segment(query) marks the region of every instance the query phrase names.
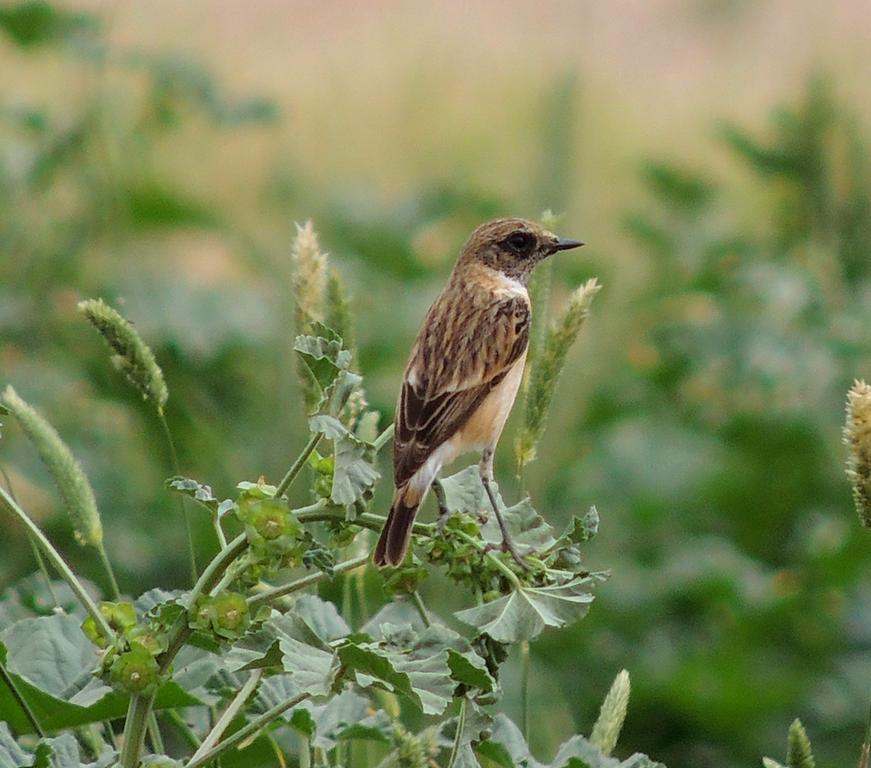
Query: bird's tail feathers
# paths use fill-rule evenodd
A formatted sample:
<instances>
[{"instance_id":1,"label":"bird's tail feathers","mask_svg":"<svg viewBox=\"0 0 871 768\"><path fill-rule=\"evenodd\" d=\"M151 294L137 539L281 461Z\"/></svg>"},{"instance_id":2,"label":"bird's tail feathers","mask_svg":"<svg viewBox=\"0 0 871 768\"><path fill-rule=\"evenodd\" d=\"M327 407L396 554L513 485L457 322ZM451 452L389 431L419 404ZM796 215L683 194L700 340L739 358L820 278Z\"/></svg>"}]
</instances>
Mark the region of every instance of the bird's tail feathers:
<instances>
[{"instance_id":1,"label":"bird's tail feathers","mask_svg":"<svg viewBox=\"0 0 871 768\"><path fill-rule=\"evenodd\" d=\"M406 485L395 490L391 509L375 549L373 559L375 565L379 568L400 565L404 559L409 545L413 525L423 494L417 490Z\"/></svg>"}]
</instances>

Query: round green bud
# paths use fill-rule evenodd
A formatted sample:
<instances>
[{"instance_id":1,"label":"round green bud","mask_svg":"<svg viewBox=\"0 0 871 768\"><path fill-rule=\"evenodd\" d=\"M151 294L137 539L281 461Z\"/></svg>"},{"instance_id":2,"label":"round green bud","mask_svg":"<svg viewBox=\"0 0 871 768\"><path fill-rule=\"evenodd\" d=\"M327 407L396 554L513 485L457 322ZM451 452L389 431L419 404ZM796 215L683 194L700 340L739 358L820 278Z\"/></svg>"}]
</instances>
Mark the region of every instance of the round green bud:
<instances>
[{"instance_id":1,"label":"round green bud","mask_svg":"<svg viewBox=\"0 0 871 768\"><path fill-rule=\"evenodd\" d=\"M155 658L143 646L133 645L129 651L119 654L111 664L110 673L110 679L113 686L119 691L138 694L149 693L156 689L159 681L159 666Z\"/></svg>"},{"instance_id":2,"label":"round green bud","mask_svg":"<svg viewBox=\"0 0 871 768\"><path fill-rule=\"evenodd\" d=\"M247 602L244 596L238 593L224 592L212 599L212 628L217 635L229 639L239 638L247 629L250 623L250 616Z\"/></svg>"}]
</instances>

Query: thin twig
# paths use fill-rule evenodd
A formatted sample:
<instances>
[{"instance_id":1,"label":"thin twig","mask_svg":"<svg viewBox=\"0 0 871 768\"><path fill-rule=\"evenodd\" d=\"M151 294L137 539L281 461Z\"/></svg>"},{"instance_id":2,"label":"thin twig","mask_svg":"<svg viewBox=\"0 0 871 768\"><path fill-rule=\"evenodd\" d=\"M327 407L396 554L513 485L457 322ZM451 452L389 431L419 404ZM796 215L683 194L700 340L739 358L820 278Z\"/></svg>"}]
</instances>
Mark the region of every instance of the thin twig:
<instances>
[{"instance_id":1,"label":"thin twig","mask_svg":"<svg viewBox=\"0 0 871 768\"><path fill-rule=\"evenodd\" d=\"M198 768L205 765L230 748L243 741L270 723L286 711L296 706L310 697L310 693L304 692L272 708L234 733L196 760L191 759L184 768Z\"/></svg>"},{"instance_id":2,"label":"thin twig","mask_svg":"<svg viewBox=\"0 0 871 768\"><path fill-rule=\"evenodd\" d=\"M314 433L302 451L280 482L275 493L275 498L281 498L285 493L323 437L323 433Z\"/></svg>"},{"instance_id":3,"label":"thin twig","mask_svg":"<svg viewBox=\"0 0 871 768\"><path fill-rule=\"evenodd\" d=\"M60 607L60 603L53 586L51 578L43 558L37 546L32 537L28 534L28 539L39 568L45 580L47 589L56 608ZM14 492L10 478L4 467L0 464L0 474L3 478L11 498L17 502L17 498Z\"/></svg>"},{"instance_id":4,"label":"thin twig","mask_svg":"<svg viewBox=\"0 0 871 768\"><path fill-rule=\"evenodd\" d=\"M110 592L115 601L121 601L121 596L117 581L110 561L102 542L97 548L100 561L107 576L110 586Z\"/></svg>"},{"instance_id":5,"label":"thin twig","mask_svg":"<svg viewBox=\"0 0 871 768\"><path fill-rule=\"evenodd\" d=\"M315 572L287 584L271 588L247 599L249 608L253 608L263 604L267 604L287 595L304 589L315 584L329 576L323 572ZM369 559L368 554L343 562L333 567L333 574L343 573L357 568L366 565Z\"/></svg>"},{"instance_id":6,"label":"thin twig","mask_svg":"<svg viewBox=\"0 0 871 768\"><path fill-rule=\"evenodd\" d=\"M192 582L196 582L198 577L192 527L184 497L177 494L177 504L182 514L185 524L187 536L189 560ZM158 415L170 452L173 470L176 476L181 475L180 465L173 437L167 420L163 410L159 408Z\"/></svg>"},{"instance_id":7,"label":"thin twig","mask_svg":"<svg viewBox=\"0 0 871 768\"><path fill-rule=\"evenodd\" d=\"M432 625L428 612L418 591L414 590L411 594L412 603L420 616L422 621L427 628Z\"/></svg>"},{"instance_id":8,"label":"thin twig","mask_svg":"<svg viewBox=\"0 0 871 768\"><path fill-rule=\"evenodd\" d=\"M231 702L205 738L200 746L191 758L191 762L194 762L210 751L217 743L224 732L248 700L258 684L263 674L263 669L254 669L248 679Z\"/></svg>"},{"instance_id":9,"label":"thin twig","mask_svg":"<svg viewBox=\"0 0 871 768\"><path fill-rule=\"evenodd\" d=\"M374 451L379 452L384 446L394 435L395 425L391 423L388 427L386 427L373 443Z\"/></svg>"},{"instance_id":10,"label":"thin twig","mask_svg":"<svg viewBox=\"0 0 871 768\"><path fill-rule=\"evenodd\" d=\"M10 511L24 524L54 568L67 583L82 605L94 620L101 634L110 642L114 640L115 634L82 584L41 530L7 492L4 488L0 487L0 497Z\"/></svg>"},{"instance_id":11,"label":"thin twig","mask_svg":"<svg viewBox=\"0 0 871 768\"><path fill-rule=\"evenodd\" d=\"M196 749L201 745L201 740L180 714L174 709L167 709L164 713L167 718L176 729L179 734L190 747Z\"/></svg>"}]
</instances>

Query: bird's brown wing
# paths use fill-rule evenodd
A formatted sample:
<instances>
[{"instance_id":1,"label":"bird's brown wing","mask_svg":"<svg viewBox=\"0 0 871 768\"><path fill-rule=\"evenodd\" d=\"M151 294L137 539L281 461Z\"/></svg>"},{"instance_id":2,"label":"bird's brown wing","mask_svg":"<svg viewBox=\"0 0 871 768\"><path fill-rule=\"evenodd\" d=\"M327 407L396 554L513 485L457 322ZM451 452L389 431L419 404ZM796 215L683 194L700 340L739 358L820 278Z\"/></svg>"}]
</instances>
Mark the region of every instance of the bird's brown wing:
<instances>
[{"instance_id":1,"label":"bird's brown wing","mask_svg":"<svg viewBox=\"0 0 871 768\"><path fill-rule=\"evenodd\" d=\"M397 488L406 483L425 462L431 453L460 429L526 350L529 335L530 305L525 295L509 294L495 300L492 293L482 296L459 292L439 298L430 311L419 335L405 374L397 409L394 442L394 478Z\"/></svg>"}]
</instances>

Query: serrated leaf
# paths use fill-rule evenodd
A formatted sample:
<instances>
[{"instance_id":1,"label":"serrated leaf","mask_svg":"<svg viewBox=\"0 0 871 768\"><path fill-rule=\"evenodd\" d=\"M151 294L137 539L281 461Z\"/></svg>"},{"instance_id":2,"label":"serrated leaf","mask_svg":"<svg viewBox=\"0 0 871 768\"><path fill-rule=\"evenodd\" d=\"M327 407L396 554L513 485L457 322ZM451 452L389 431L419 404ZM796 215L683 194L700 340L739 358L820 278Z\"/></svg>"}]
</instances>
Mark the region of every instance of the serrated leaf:
<instances>
[{"instance_id":1,"label":"serrated leaf","mask_svg":"<svg viewBox=\"0 0 871 768\"><path fill-rule=\"evenodd\" d=\"M476 516L482 511L490 510L489 502L486 498L477 465L472 465L460 471L441 480L448 509L452 512L457 512Z\"/></svg>"},{"instance_id":2,"label":"serrated leaf","mask_svg":"<svg viewBox=\"0 0 871 768\"><path fill-rule=\"evenodd\" d=\"M448 651L442 635L431 626L418 637L411 627L394 627L383 624L382 629L385 639L379 642L368 642L364 639L350 639L338 648L338 654L344 668L354 674L357 684L364 688L376 682L388 690L402 694L413 701L426 714L441 714L451 700L455 684L451 677L448 662Z\"/></svg>"},{"instance_id":3,"label":"serrated leaf","mask_svg":"<svg viewBox=\"0 0 871 768\"><path fill-rule=\"evenodd\" d=\"M457 473L442 480L447 506L450 511L467 514L477 517L483 514L487 521L482 527L481 532L483 539L489 543L501 543L502 535L488 498L482 485L478 465L472 465ZM529 497L510 507L506 506L496 485L495 496L504 520L514 543L521 548L530 547L535 550L547 550L556 543L551 526L536 512Z\"/></svg>"},{"instance_id":4,"label":"serrated leaf","mask_svg":"<svg viewBox=\"0 0 871 768\"><path fill-rule=\"evenodd\" d=\"M618 768L620 764L617 759L607 756L596 746L580 735L575 735L563 744L558 751L556 756L551 764L550 768Z\"/></svg>"},{"instance_id":5,"label":"serrated leaf","mask_svg":"<svg viewBox=\"0 0 871 768\"><path fill-rule=\"evenodd\" d=\"M342 348L342 340L334 333L324 328L327 338L323 336L297 336L294 343L294 349L299 355L314 381L324 394L335 382L341 371L346 370L350 364L352 356L350 352Z\"/></svg>"},{"instance_id":6,"label":"serrated leaf","mask_svg":"<svg viewBox=\"0 0 871 768\"><path fill-rule=\"evenodd\" d=\"M596 506L591 506L582 518L574 516L572 521L558 541L558 544L565 543L583 543L593 538L598 533L599 519L598 512Z\"/></svg>"},{"instance_id":7,"label":"serrated leaf","mask_svg":"<svg viewBox=\"0 0 871 768\"><path fill-rule=\"evenodd\" d=\"M105 750L96 762L83 764L81 758L78 742L72 733L63 733L56 737L41 740L36 748L33 768L104 768L115 763L115 750Z\"/></svg>"},{"instance_id":8,"label":"serrated leaf","mask_svg":"<svg viewBox=\"0 0 871 768\"><path fill-rule=\"evenodd\" d=\"M307 692L313 695L322 695L329 691L337 670L335 653L306 622L302 615L274 615L260 629L241 638L230 650L225 658L226 667L231 671L278 665L286 671L297 692ZM323 615L318 615L321 630L327 625ZM314 620L310 608L308 618ZM335 621L331 618L332 626L335 627Z\"/></svg>"},{"instance_id":9,"label":"serrated leaf","mask_svg":"<svg viewBox=\"0 0 871 768\"><path fill-rule=\"evenodd\" d=\"M308 734L312 739L312 746L326 750L332 750L338 741L343 740L357 739L389 743L392 729L392 723L383 711L370 715L371 704L368 699L351 690L345 690L325 704L314 704L310 701L305 702L293 712L298 713L297 721L301 726L312 728ZM291 719L291 724L296 726L296 722Z\"/></svg>"},{"instance_id":10,"label":"serrated leaf","mask_svg":"<svg viewBox=\"0 0 871 768\"><path fill-rule=\"evenodd\" d=\"M301 620L323 641L327 643L348 635L352 632L347 624L339 614L334 604L323 600L314 595L302 595L295 601L293 609L294 615Z\"/></svg>"},{"instance_id":11,"label":"serrated leaf","mask_svg":"<svg viewBox=\"0 0 871 768\"><path fill-rule=\"evenodd\" d=\"M584 616L594 597L588 590L604 578L600 573L577 578L563 584L540 587L520 587L509 594L492 602L454 613L457 619L477 629L479 633L485 633L498 642L509 643L532 639L541 633L546 626L561 627Z\"/></svg>"},{"instance_id":12,"label":"serrated leaf","mask_svg":"<svg viewBox=\"0 0 871 768\"><path fill-rule=\"evenodd\" d=\"M169 489L191 498L208 509L214 514L217 510L219 502L214 496L210 487L195 480L180 476L175 476L165 480L165 486Z\"/></svg>"},{"instance_id":13,"label":"serrated leaf","mask_svg":"<svg viewBox=\"0 0 871 768\"><path fill-rule=\"evenodd\" d=\"M168 610L176 606L181 609L180 599L187 593L182 590L167 590L156 588L147 591L138 597L134 602L134 607L138 616L161 617L166 609Z\"/></svg>"},{"instance_id":14,"label":"serrated leaf","mask_svg":"<svg viewBox=\"0 0 871 768\"><path fill-rule=\"evenodd\" d=\"M330 499L335 505L347 507L365 496L380 476L373 464L374 451L371 445L362 441L347 430L339 420L331 416L320 415L312 417L309 421L311 430L321 433L334 444L334 463L333 478Z\"/></svg>"}]
</instances>

